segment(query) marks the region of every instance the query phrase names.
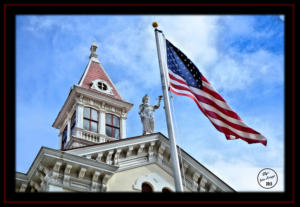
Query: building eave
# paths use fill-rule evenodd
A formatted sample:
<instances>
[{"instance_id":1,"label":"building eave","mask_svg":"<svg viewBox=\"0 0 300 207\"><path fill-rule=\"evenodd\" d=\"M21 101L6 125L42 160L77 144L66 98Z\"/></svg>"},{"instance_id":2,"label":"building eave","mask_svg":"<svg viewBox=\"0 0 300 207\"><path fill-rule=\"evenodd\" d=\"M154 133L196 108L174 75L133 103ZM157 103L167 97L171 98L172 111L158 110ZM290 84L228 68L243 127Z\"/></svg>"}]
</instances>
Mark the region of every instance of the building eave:
<instances>
[{"instance_id":1,"label":"building eave","mask_svg":"<svg viewBox=\"0 0 300 207\"><path fill-rule=\"evenodd\" d=\"M112 150L120 148L124 148L133 145L144 144L152 142L158 142L156 141L162 142L166 145L164 146L169 146L169 139L161 133L159 132L147 135L133 137L114 141L103 143L96 144L88 146L75 148L68 150L69 153L74 154L81 156L83 156L87 154L98 153L96 152L107 151ZM178 151L181 150L182 157L185 163L187 163L202 173L206 174L205 175L209 180L217 185L222 186L231 191L235 192L235 190L222 180L194 158L181 148L177 145Z\"/></svg>"},{"instance_id":2,"label":"building eave","mask_svg":"<svg viewBox=\"0 0 300 207\"><path fill-rule=\"evenodd\" d=\"M57 128L55 129L59 129L62 121L64 118L66 114L65 114L67 110L67 107L71 105L71 101L74 101L75 92L74 89L74 85L70 90L67 98L64 103L55 120L53 124L52 123L52 127Z\"/></svg>"},{"instance_id":3,"label":"building eave","mask_svg":"<svg viewBox=\"0 0 300 207\"><path fill-rule=\"evenodd\" d=\"M123 100L118 99L102 94L83 88L77 85L74 85L70 90L70 91L66 100L64 104L52 125L53 128L60 129L63 121L65 120L65 116L67 116L67 113L73 105L76 100L75 99L76 97L80 97L81 95L99 102L103 102L108 103L113 106L124 110L125 113L128 113L133 106L134 105L130 103Z\"/></svg>"},{"instance_id":4,"label":"building eave","mask_svg":"<svg viewBox=\"0 0 300 207\"><path fill-rule=\"evenodd\" d=\"M74 88L78 94L82 94L88 97L97 101L110 103L110 105L120 108L121 108L125 109L125 113L128 113L129 111L133 106L133 104L120 99L114 98L109 96L105 94L100 94L96 92L90 90L76 85L74 85Z\"/></svg>"},{"instance_id":5,"label":"building eave","mask_svg":"<svg viewBox=\"0 0 300 207\"><path fill-rule=\"evenodd\" d=\"M63 167L61 168L65 169L67 164L72 166L76 169L80 169L84 168L89 169L89 172L93 172L97 171L101 174L106 174L110 177L115 173L132 169L133 168L145 166L151 164L157 164L171 176L173 173L171 163L167 161L169 156L169 139L159 132L152 134L128 138L116 141L97 144L85 147L78 148L66 151L62 151L44 147L41 148L33 163L26 174L16 172L16 181L19 183L28 183L32 181L37 182L37 172L40 167L44 165L50 166L49 170L55 170L55 166L57 163L61 163ZM181 150L183 165L187 164L188 174L185 171L185 178L189 184L185 187L192 191L193 187L193 183L197 181L197 177L195 181L194 175L199 176L203 179L203 175L207 179L210 184L216 186L224 192L237 192L196 160L183 150L177 146L179 150ZM127 155L127 151L129 148L136 150L135 153ZM126 156L121 159L116 161L122 152L126 154ZM102 154L104 156L102 160L97 158L102 157ZM150 150L150 146L155 147ZM161 153L161 147L163 148ZM163 163L162 160L166 160ZM150 151L152 155L150 156Z\"/></svg>"},{"instance_id":6,"label":"building eave","mask_svg":"<svg viewBox=\"0 0 300 207\"><path fill-rule=\"evenodd\" d=\"M98 162L94 160L89 159L62 151L53 149L46 147L42 147L39 152L37 156L26 174L25 174L28 180L30 180L34 174L36 170L36 169L43 160L48 159L52 159L53 163L59 160L64 160L70 163L78 164L87 166L92 167L100 171L104 171L109 174L111 174L115 172L118 168L117 166L110 165L102 162Z\"/></svg>"}]
</instances>

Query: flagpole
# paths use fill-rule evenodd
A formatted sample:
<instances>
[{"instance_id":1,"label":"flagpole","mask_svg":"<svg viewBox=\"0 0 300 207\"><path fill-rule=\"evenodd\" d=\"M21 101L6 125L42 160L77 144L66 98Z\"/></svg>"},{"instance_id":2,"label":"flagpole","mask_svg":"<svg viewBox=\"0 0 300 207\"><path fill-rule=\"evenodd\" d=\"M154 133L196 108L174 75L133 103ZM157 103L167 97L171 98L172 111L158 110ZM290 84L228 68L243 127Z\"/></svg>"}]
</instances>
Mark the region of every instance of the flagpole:
<instances>
[{"instance_id":1,"label":"flagpole","mask_svg":"<svg viewBox=\"0 0 300 207\"><path fill-rule=\"evenodd\" d=\"M170 150L172 163L173 167L173 171L175 186L176 192L183 192L182 180L180 171L179 162L176 144L175 140L175 136L172 118L171 114L169 98L167 85L161 56L161 50L160 43L158 35L158 32L162 32L157 29L158 25L155 21L152 25L155 29L155 34L157 50L159 64L161 77L162 87L164 99L165 109L166 118L168 131L168 134L170 142Z\"/></svg>"}]
</instances>

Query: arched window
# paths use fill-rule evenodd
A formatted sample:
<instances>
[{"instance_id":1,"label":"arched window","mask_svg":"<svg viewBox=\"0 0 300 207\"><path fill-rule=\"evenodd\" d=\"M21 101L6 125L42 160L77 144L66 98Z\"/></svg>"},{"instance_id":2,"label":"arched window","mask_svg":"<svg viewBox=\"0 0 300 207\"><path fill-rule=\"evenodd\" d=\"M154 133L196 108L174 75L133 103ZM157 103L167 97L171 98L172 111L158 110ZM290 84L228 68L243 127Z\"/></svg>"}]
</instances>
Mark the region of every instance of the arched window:
<instances>
[{"instance_id":1,"label":"arched window","mask_svg":"<svg viewBox=\"0 0 300 207\"><path fill-rule=\"evenodd\" d=\"M167 193L172 192L169 188L165 187L162 189L163 194L164 193Z\"/></svg>"},{"instance_id":2,"label":"arched window","mask_svg":"<svg viewBox=\"0 0 300 207\"><path fill-rule=\"evenodd\" d=\"M108 88L106 84L102 82L98 82L98 84L97 85L100 90L106 91Z\"/></svg>"},{"instance_id":3,"label":"arched window","mask_svg":"<svg viewBox=\"0 0 300 207\"><path fill-rule=\"evenodd\" d=\"M118 138L119 140L120 136L120 121L119 117L115 116L117 115L110 114L106 114L106 135L110 137Z\"/></svg>"},{"instance_id":4,"label":"arched window","mask_svg":"<svg viewBox=\"0 0 300 207\"><path fill-rule=\"evenodd\" d=\"M147 183L142 183L142 192L153 192L153 188Z\"/></svg>"},{"instance_id":5,"label":"arched window","mask_svg":"<svg viewBox=\"0 0 300 207\"><path fill-rule=\"evenodd\" d=\"M98 112L96 110L89 107L84 107L84 119L83 123L84 129L94 132L98 133Z\"/></svg>"}]
</instances>

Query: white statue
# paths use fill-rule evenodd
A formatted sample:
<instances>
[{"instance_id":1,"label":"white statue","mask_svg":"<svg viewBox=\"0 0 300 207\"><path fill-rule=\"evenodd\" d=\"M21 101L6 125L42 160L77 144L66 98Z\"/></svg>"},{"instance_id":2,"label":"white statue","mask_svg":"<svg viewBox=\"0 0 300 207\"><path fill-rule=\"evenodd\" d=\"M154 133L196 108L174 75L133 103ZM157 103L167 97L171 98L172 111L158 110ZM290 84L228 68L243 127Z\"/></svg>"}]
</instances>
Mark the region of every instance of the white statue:
<instances>
[{"instance_id":1,"label":"white statue","mask_svg":"<svg viewBox=\"0 0 300 207\"><path fill-rule=\"evenodd\" d=\"M153 133L154 129L154 117L153 112L160 107L160 102L162 98L162 96L159 96L158 104L154 106L150 105L149 102L150 99L148 95L147 94L143 97L142 102L144 103L140 105L139 108L139 115L140 115L143 126L143 135L149 134Z\"/></svg>"}]
</instances>

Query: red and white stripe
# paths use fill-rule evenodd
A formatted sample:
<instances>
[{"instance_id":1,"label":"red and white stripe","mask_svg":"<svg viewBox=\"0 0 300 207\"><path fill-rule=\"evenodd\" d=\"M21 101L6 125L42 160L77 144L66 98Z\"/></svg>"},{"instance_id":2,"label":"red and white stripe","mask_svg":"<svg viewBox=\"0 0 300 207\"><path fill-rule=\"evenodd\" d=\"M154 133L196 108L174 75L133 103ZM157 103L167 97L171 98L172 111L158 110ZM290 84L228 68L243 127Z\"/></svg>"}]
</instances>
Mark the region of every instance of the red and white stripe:
<instances>
[{"instance_id":1,"label":"red and white stripe","mask_svg":"<svg viewBox=\"0 0 300 207\"><path fill-rule=\"evenodd\" d=\"M227 139L240 139L244 140L250 144L253 143L261 143L265 145L267 144L267 139L262 135L258 132L247 126L242 120L231 108L226 102L216 91L206 79L202 74L202 90L188 85L186 81L181 77L174 73L170 70L168 70L169 76L169 82L170 90L177 95L181 95L189 97L193 99L196 103L199 108L215 127L219 131L225 134Z\"/></svg>"}]
</instances>

